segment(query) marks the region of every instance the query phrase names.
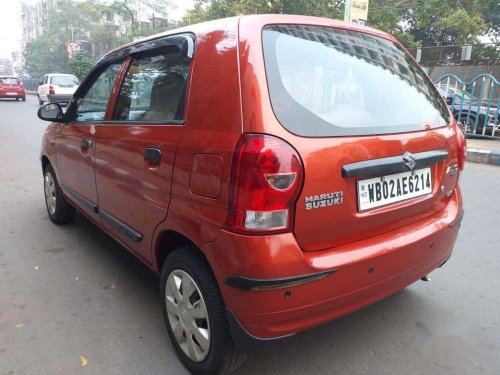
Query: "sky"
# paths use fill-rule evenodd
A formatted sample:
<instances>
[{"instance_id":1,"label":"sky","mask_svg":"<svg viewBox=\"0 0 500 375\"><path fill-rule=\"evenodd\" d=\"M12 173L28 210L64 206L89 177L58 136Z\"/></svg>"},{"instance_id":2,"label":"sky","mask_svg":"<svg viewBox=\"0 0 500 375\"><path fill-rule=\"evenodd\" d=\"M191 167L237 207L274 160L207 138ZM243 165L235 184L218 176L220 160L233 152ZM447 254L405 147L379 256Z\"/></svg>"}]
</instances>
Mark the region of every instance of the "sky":
<instances>
[{"instance_id":1,"label":"sky","mask_svg":"<svg viewBox=\"0 0 500 375\"><path fill-rule=\"evenodd\" d=\"M20 42L22 37L21 20L21 1L28 4L33 4L38 2L38 0L0 0L0 9L2 13L2 16L0 24L0 58L11 58L11 52L19 50ZM176 19L180 19L193 4L193 0L174 0L173 3L175 4L176 8L171 11L169 18Z\"/></svg>"}]
</instances>

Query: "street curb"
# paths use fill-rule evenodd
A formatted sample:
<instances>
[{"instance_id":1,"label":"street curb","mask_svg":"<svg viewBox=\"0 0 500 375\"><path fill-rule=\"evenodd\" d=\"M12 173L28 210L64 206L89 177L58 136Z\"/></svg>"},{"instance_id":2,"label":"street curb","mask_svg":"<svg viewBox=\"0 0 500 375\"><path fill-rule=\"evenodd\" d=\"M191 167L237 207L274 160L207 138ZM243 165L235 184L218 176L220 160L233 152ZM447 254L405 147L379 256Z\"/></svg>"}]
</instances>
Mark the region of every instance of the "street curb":
<instances>
[{"instance_id":1,"label":"street curb","mask_svg":"<svg viewBox=\"0 0 500 375\"><path fill-rule=\"evenodd\" d=\"M472 162L500 166L500 150L488 150L468 148L467 153L466 160Z\"/></svg>"}]
</instances>

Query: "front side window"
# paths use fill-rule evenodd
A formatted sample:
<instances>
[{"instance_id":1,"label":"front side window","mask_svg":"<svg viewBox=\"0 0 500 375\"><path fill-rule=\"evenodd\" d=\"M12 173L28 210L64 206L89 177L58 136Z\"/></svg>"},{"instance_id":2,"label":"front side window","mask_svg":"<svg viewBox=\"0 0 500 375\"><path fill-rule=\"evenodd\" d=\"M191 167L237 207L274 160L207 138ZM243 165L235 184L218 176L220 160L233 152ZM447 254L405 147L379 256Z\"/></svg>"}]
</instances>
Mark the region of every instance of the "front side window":
<instances>
[{"instance_id":1,"label":"front side window","mask_svg":"<svg viewBox=\"0 0 500 375\"><path fill-rule=\"evenodd\" d=\"M177 52L162 52L158 51L134 57L124 80L120 91L112 120L117 121L150 122L169 123L167 122L183 121L184 94L189 68L190 59Z\"/></svg>"},{"instance_id":2,"label":"front side window","mask_svg":"<svg viewBox=\"0 0 500 375\"><path fill-rule=\"evenodd\" d=\"M444 126L449 122L448 109L431 81L422 70L400 46L386 39L354 31L315 26L287 25L276 25L263 28L264 55L270 98L276 117L283 126L293 133L304 136L341 136L395 133L420 130Z\"/></svg>"},{"instance_id":3,"label":"front side window","mask_svg":"<svg viewBox=\"0 0 500 375\"><path fill-rule=\"evenodd\" d=\"M82 97L77 98L76 105L76 120L80 122L90 122L103 121L105 116L106 108L117 76L121 67L121 62L119 63L113 63L104 68L92 82Z\"/></svg>"}]
</instances>

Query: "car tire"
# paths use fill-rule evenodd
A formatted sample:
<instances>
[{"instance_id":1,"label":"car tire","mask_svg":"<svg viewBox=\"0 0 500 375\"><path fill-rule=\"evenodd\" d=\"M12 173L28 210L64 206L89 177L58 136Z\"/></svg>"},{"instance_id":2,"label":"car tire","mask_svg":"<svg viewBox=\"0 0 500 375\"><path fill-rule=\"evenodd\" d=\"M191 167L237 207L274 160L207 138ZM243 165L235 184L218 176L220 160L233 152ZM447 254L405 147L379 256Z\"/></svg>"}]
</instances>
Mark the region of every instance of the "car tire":
<instances>
[{"instance_id":1,"label":"car tire","mask_svg":"<svg viewBox=\"0 0 500 375\"><path fill-rule=\"evenodd\" d=\"M40 106L44 104L44 103L39 94L37 95L38 97L38 101Z\"/></svg>"},{"instance_id":2,"label":"car tire","mask_svg":"<svg viewBox=\"0 0 500 375\"><path fill-rule=\"evenodd\" d=\"M236 350L231 337L226 315L224 303L214 276L207 262L192 247L184 247L173 251L167 258L163 264L160 278L161 303L162 311L169 335L179 357L187 369L194 374L228 374L241 365L245 358L244 354ZM191 292L187 297L182 294L187 290Z\"/></svg>"},{"instance_id":3,"label":"car tire","mask_svg":"<svg viewBox=\"0 0 500 375\"><path fill-rule=\"evenodd\" d=\"M63 194L52 166L49 163L44 170L44 191L46 207L50 220L57 225L69 223L73 219L76 209L67 202Z\"/></svg>"},{"instance_id":4,"label":"car tire","mask_svg":"<svg viewBox=\"0 0 500 375\"><path fill-rule=\"evenodd\" d=\"M22 97L22 101L25 102L26 101L26 97Z\"/></svg>"}]
</instances>

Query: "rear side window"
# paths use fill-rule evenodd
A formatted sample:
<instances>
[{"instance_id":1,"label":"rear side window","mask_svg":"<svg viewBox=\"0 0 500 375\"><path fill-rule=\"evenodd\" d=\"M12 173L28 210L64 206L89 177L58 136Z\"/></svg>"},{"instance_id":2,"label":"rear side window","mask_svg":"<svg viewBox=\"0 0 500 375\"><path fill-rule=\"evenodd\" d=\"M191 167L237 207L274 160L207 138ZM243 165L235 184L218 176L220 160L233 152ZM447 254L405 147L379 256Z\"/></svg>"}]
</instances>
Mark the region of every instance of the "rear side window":
<instances>
[{"instance_id":1,"label":"rear side window","mask_svg":"<svg viewBox=\"0 0 500 375\"><path fill-rule=\"evenodd\" d=\"M276 117L283 126L293 133L304 136L340 136L394 133L420 130L443 126L449 122L449 113L433 84L417 64L397 44L385 39L353 31L314 26L284 25L265 27L263 33L264 54L270 98Z\"/></svg>"},{"instance_id":2,"label":"rear side window","mask_svg":"<svg viewBox=\"0 0 500 375\"><path fill-rule=\"evenodd\" d=\"M130 66L122 85L113 116L113 121L154 122L161 123L183 121L184 98L190 59L182 56L179 52L151 52L145 55L135 57Z\"/></svg>"},{"instance_id":3,"label":"rear side window","mask_svg":"<svg viewBox=\"0 0 500 375\"><path fill-rule=\"evenodd\" d=\"M7 77L5 78L0 78L0 84L4 84L15 85L21 84L20 83L19 79Z\"/></svg>"},{"instance_id":4,"label":"rear side window","mask_svg":"<svg viewBox=\"0 0 500 375\"><path fill-rule=\"evenodd\" d=\"M52 76L50 79L50 83L55 85L72 87L78 85L79 83L77 77L73 76Z\"/></svg>"}]
</instances>

